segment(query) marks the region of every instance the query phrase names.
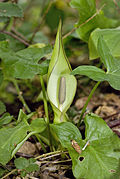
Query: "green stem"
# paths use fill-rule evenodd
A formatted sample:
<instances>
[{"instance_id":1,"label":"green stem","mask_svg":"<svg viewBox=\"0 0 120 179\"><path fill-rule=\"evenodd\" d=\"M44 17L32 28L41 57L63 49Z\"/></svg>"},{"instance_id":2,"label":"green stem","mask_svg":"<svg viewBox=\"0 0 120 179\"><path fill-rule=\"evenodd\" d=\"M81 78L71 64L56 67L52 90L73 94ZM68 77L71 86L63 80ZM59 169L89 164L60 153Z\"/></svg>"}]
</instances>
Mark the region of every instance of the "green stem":
<instances>
[{"instance_id":1,"label":"green stem","mask_svg":"<svg viewBox=\"0 0 120 179\"><path fill-rule=\"evenodd\" d=\"M61 153L60 154L67 152L66 151L64 152L60 150L61 151L56 151L44 154L41 155L35 158L36 160L41 158L46 157L50 155Z\"/></svg>"},{"instance_id":2,"label":"green stem","mask_svg":"<svg viewBox=\"0 0 120 179\"><path fill-rule=\"evenodd\" d=\"M100 83L100 81L96 83L94 87L90 93L86 102L82 110L79 121L77 125L77 127L80 127L81 121L85 112L89 102L91 99L95 91L96 90Z\"/></svg>"},{"instance_id":3,"label":"green stem","mask_svg":"<svg viewBox=\"0 0 120 179\"><path fill-rule=\"evenodd\" d=\"M12 171L8 173L0 179L5 179L6 178L10 175L16 172L17 170L18 169L13 169Z\"/></svg>"},{"instance_id":4,"label":"green stem","mask_svg":"<svg viewBox=\"0 0 120 179\"><path fill-rule=\"evenodd\" d=\"M48 108L46 94L45 87L44 83L43 78L44 77L40 76L40 80L42 89L43 97L44 106L45 114L47 119L48 129L49 136L50 148L52 151L51 138L50 128L49 121L49 117Z\"/></svg>"},{"instance_id":5,"label":"green stem","mask_svg":"<svg viewBox=\"0 0 120 179\"><path fill-rule=\"evenodd\" d=\"M12 81L15 87L20 100L27 111L29 114L31 111L24 99L18 85L16 80L14 79L12 79Z\"/></svg>"},{"instance_id":6,"label":"green stem","mask_svg":"<svg viewBox=\"0 0 120 179\"><path fill-rule=\"evenodd\" d=\"M43 78L44 77L40 76L40 80L42 89L43 97L44 107L45 113L47 120L48 125L49 123L49 119L48 108L46 94L45 87L44 83Z\"/></svg>"},{"instance_id":7,"label":"green stem","mask_svg":"<svg viewBox=\"0 0 120 179\"><path fill-rule=\"evenodd\" d=\"M39 136L40 135L36 134L35 135L41 145L42 148L45 154L47 151Z\"/></svg>"},{"instance_id":8,"label":"green stem","mask_svg":"<svg viewBox=\"0 0 120 179\"><path fill-rule=\"evenodd\" d=\"M19 143L13 151L12 154L12 158L14 156L19 149L27 139L31 136L36 134L36 131L32 132L31 132Z\"/></svg>"}]
</instances>

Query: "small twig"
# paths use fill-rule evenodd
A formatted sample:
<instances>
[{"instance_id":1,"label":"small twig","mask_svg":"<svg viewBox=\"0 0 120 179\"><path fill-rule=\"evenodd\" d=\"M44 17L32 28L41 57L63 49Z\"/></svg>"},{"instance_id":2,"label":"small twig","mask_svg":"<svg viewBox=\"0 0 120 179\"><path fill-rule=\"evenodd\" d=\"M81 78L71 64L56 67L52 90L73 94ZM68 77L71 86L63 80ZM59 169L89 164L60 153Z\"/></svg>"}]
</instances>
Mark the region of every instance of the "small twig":
<instances>
[{"instance_id":1,"label":"small twig","mask_svg":"<svg viewBox=\"0 0 120 179\"><path fill-rule=\"evenodd\" d=\"M44 161L40 162L41 164L44 163L49 163L56 164L68 162L73 161L70 159L66 160L60 161Z\"/></svg>"},{"instance_id":2,"label":"small twig","mask_svg":"<svg viewBox=\"0 0 120 179\"><path fill-rule=\"evenodd\" d=\"M9 25L10 21L10 17L2 29L2 31L6 30Z\"/></svg>"},{"instance_id":3,"label":"small twig","mask_svg":"<svg viewBox=\"0 0 120 179\"><path fill-rule=\"evenodd\" d=\"M36 160L40 158L47 157L47 156L60 153L60 154L65 153L67 152L65 151L66 152L62 151L55 151L53 152L47 153L39 156L35 158Z\"/></svg>"},{"instance_id":4,"label":"small twig","mask_svg":"<svg viewBox=\"0 0 120 179\"><path fill-rule=\"evenodd\" d=\"M16 80L14 79L10 81L14 82L13 83L15 87L20 100L27 111L29 114L31 111L23 97L18 85Z\"/></svg>"},{"instance_id":5,"label":"small twig","mask_svg":"<svg viewBox=\"0 0 120 179\"><path fill-rule=\"evenodd\" d=\"M24 40L24 41L29 43L29 42L22 34L17 31L16 31L14 27L12 27L11 31Z\"/></svg>"},{"instance_id":6,"label":"small twig","mask_svg":"<svg viewBox=\"0 0 120 179\"><path fill-rule=\"evenodd\" d=\"M50 8L53 3L53 1L51 1L48 6L45 12L44 13L42 18L38 25L35 29L31 38L30 43L32 42L36 34L40 29L40 27L44 21L45 18Z\"/></svg>"},{"instance_id":7,"label":"small twig","mask_svg":"<svg viewBox=\"0 0 120 179\"><path fill-rule=\"evenodd\" d=\"M74 27L71 31L64 35L63 38L64 39L70 35L77 29L88 23L90 21L97 15L98 15L100 11L104 8L105 4L98 10L97 11L97 12L83 23L78 26L79 27Z\"/></svg>"},{"instance_id":8,"label":"small twig","mask_svg":"<svg viewBox=\"0 0 120 179\"><path fill-rule=\"evenodd\" d=\"M120 125L120 120L115 120L113 121L109 121L111 122L107 123L110 128L116 127L116 126Z\"/></svg>"},{"instance_id":9,"label":"small twig","mask_svg":"<svg viewBox=\"0 0 120 179\"><path fill-rule=\"evenodd\" d=\"M12 171L8 173L4 176L0 179L5 179L6 178L10 175L17 171L17 169L13 169Z\"/></svg>"},{"instance_id":10,"label":"small twig","mask_svg":"<svg viewBox=\"0 0 120 179\"><path fill-rule=\"evenodd\" d=\"M33 158L35 156L28 154L27 154L20 152L16 152L16 154L14 155L27 158Z\"/></svg>"},{"instance_id":11,"label":"small twig","mask_svg":"<svg viewBox=\"0 0 120 179\"><path fill-rule=\"evenodd\" d=\"M42 161L47 159L55 157L60 155L63 154L63 152L61 153L60 153L48 156L49 157L45 157L41 159L38 160L42 160ZM64 152L64 155L65 154L69 152Z\"/></svg>"},{"instance_id":12,"label":"small twig","mask_svg":"<svg viewBox=\"0 0 120 179\"><path fill-rule=\"evenodd\" d=\"M116 0L113 0L114 3L118 11L120 11L120 8L117 3Z\"/></svg>"},{"instance_id":13,"label":"small twig","mask_svg":"<svg viewBox=\"0 0 120 179\"><path fill-rule=\"evenodd\" d=\"M0 33L6 34L16 39L22 43L27 46L31 45L30 44L16 35L11 32L6 31L4 30L0 30Z\"/></svg>"},{"instance_id":14,"label":"small twig","mask_svg":"<svg viewBox=\"0 0 120 179\"><path fill-rule=\"evenodd\" d=\"M115 116L119 114L120 114L120 110L119 112L117 112L111 115L103 117L104 120L106 120Z\"/></svg>"}]
</instances>

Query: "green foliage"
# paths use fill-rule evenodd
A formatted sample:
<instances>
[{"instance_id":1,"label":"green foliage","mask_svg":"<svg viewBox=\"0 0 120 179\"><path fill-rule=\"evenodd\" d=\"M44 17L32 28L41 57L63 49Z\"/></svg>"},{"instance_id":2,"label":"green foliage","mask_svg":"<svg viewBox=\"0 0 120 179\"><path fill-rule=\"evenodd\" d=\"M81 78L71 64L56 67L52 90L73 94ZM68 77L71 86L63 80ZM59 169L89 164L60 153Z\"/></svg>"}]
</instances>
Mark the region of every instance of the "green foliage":
<instances>
[{"instance_id":1,"label":"green foliage","mask_svg":"<svg viewBox=\"0 0 120 179\"><path fill-rule=\"evenodd\" d=\"M4 165L12 158L22 145L31 135L43 132L44 131L46 127L46 123L44 119L42 119L38 118L31 122L31 124L29 125L26 120L28 118L26 114L21 113L21 117L19 115L19 121L22 116L22 121L17 124L17 126L13 127L5 127L0 129L0 163L2 163ZM8 123L10 119L11 118L6 118L5 120L5 115L3 119L3 124ZM28 116L30 117L29 114Z\"/></svg>"},{"instance_id":2,"label":"green foliage","mask_svg":"<svg viewBox=\"0 0 120 179\"><path fill-rule=\"evenodd\" d=\"M56 134L63 147L68 149L70 156L72 160L72 168L74 176L78 179L83 178L89 179L94 178L100 179L109 178L115 173L116 173L117 169L119 166L119 161L120 155L119 151L120 145L120 141L119 139L101 118L93 114L87 114L85 118L85 124L86 128L85 133L85 140L81 140L81 135L78 129L72 124L67 122L59 124L52 124L51 127L52 129ZM75 140L79 146L82 152L79 154L72 145L72 140ZM88 146L87 144L84 148L85 144L89 141ZM94 168L95 165L95 170Z\"/></svg>"},{"instance_id":3,"label":"green foliage","mask_svg":"<svg viewBox=\"0 0 120 179\"><path fill-rule=\"evenodd\" d=\"M89 37L92 31L97 28L99 27L100 28L104 28L115 27L117 24L117 20L110 19L104 16L104 14L102 10L93 18L88 22L81 27L78 26L83 23L84 23L90 18L97 12L96 5L96 1L94 0L71 0L70 4L72 7L77 9L79 13L79 21L77 25L77 27L78 27L76 31L80 38L81 39L85 41L86 42L88 42Z\"/></svg>"},{"instance_id":4,"label":"green foliage","mask_svg":"<svg viewBox=\"0 0 120 179\"><path fill-rule=\"evenodd\" d=\"M120 90L120 60L115 58L120 57L119 42L119 27L115 28L120 23L119 16L110 14L111 10L115 13L115 3L119 4L118 0L112 2L114 6L110 4L108 9L106 7L99 11L96 9L96 0L71 0L70 5L78 10L79 16L79 21L75 28L77 29L77 33L80 39L88 43L89 49L90 59L94 59L100 57L101 62L104 64L106 70L89 65L80 66L72 71L70 63L66 56L62 42L62 26L60 21L53 51L51 56L51 52L52 50L50 45L45 45L49 40L49 36L54 37L54 31L57 26L59 20L58 16L64 19L66 15L71 19L70 26L72 26L76 18L72 11L67 14L63 9L68 10L62 6L68 5L65 1L50 2L51 4L47 4L49 2L37 1L19 1L25 11L24 19L18 19L13 17L23 17L23 11L17 3L0 3L0 28L2 33L0 35L0 84L2 88L2 81L4 87L3 92L5 88L9 91L6 84L4 85L7 81L12 81L16 88L15 92L12 92L16 95L16 91L24 107L27 109L27 105L22 95L21 89L30 93L28 90L21 85L26 84L28 88L34 88L32 84L37 82L39 87L38 77L34 78L37 74L40 79L42 89L45 114L45 118L37 118L33 120L31 117L36 113L29 110L27 115L21 108L16 121L10 114L6 112L6 107L0 100L0 129L0 163L5 166L14 156L19 149L30 136L35 135L41 145L43 150L45 150L44 143L48 145L52 149L66 148L67 149L72 160L72 168L75 178L79 179L83 178L88 179L93 179L118 178L119 174L120 156L120 140L118 138L101 118L93 114L87 114L84 119L85 127L85 132L79 130L72 122L67 122L69 119L66 113L73 101L75 95L77 83L75 78L73 75L77 74L81 75L85 75L96 81L106 81L115 89ZM38 171L39 167L34 159L17 158L14 161L16 168L20 173L21 177L25 177L27 173ZM74 47L75 52L72 54L81 54L81 52L76 51L76 41L74 38L78 36L74 35L64 39L65 45L72 42L72 48ZM98 82L90 94L84 108L81 113L80 119L82 119L87 105L93 93L99 84ZM50 108L47 104L48 99L54 112L54 119L52 125L49 119ZM47 97L46 94L45 87L42 76L47 74ZM69 29L69 25L67 23L64 27L64 33ZM2 176L6 171L0 168L0 176ZM79 39L77 39L82 50L83 45ZM25 42L30 45L26 48ZM86 139L82 139L81 132L85 138ZM99 7L105 1L102 0ZM44 14L42 18L40 18L40 14ZM35 4L37 10L33 9ZM33 41L29 40L34 36ZM49 9L46 9L46 3ZM19 81L15 79L19 77ZM43 28L43 22L45 22ZM72 33L75 29L72 29ZM80 124L80 120L77 125Z\"/></svg>"},{"instance_id":5,"label":"green foliage","mask_svg":"<svg viewBox=\"0 0 120 179\"><path fill-rule=\"evenodd\" d=\"M115 89L120 90L120 68L119 70L120 65L120 61L119 59L115 59L112 55L110 50L106 44L106 43L103 38L104 37L100 37L98 43L98 51L100 58L102 62L105 66L107 70L107 72L105 72L102 70L94 66L80 66L73 70L72 74L86 75L87 76L92 79L96 81L108 81L111 86Z\"/></svg>"},{"instance_id":6,"label":"green foliage","mask_svg":"<svg viewBox=\"0 0 120 179\"><path fill-rule=\"evenodd\" d=\"M1 138L0 143L0 164L1 162L4 166L11 158L12 154L12 152L16 146L17 145L24 139L27 134L28 130L29 132L29 126L24 122L19 123L16 127L14 127L8 128L8 127L0 129L0 140Z\"/></svg>"},{"instance_id":7,"label":"green foliage","mask_svg":"<svg viewBox=\"0 0 120 179\"><path fill-rule=\"evenodd\" d=\"M1 69L0 71L0 86L2 84L3 80L3 74Z\"/></svg>"},{"instance_id":8,"label":"green foliage","mask_svg":"<svg viewBox=\"0 0 120 179\"><path fill-rule=\"evenodd\" d=\"M46 124L45 120L42 118L36 118L34 121L33 119L30 125L31 131L33 131L37 133L39 133L43 132L46 128L47 127Z\"/></svg>"},{"instance_id":9,"label":"green foliage","mask_svg":"<svg viewBox=\"0 0 120 179\"><path fill-rule=\"evenodd\" d=\"M62 43L61 25L61 21L60 21L56 38L56 40L50 63L48 71L48 82L47 89L48 97L52 105L55 117L54 118L54 122L66 121L67 119L66 114L65 114L67 110L71 104L73 100L76 90L76 78L75 80L74 76L70 75L71 69L70 63L69 62L65 54Z\"/></svg>"},{"instance_id":10,"label":"green foliage","mask_svg":"<svg viewBox=\"0 0 120 179\"><path fill-rule=\"evenodd\" d=\"M99 28L93 31L90 36L89 41L89 53L90 59L95 59L101 56L99 54L97 50L97 48L98 40L100 36L103 36L104 39L106 44L107 44L108 47L111 52L111 53L114 57L118 57L120 56L120 52L119 48L120 44L120 27L116 27L118 28L108 29L99 29Z\"/></svg>"},{"instance_id":11,"label":"green foliage","mask_svg":"<svg viewBox=\"0 0 120 179\"><path fill-rule=\"evenodd\" d=\"M7 170L5 170L1 168L0 169L0 177L2 177L6 171Z\"/></svg>"},{"instance_id":12,"label":"green foliage","mask_svg":"<svg viewBox=\"0 0 120 179\"><path fill-rule=\"evenodd\" d=\"M43 75L47 73L48 66L49 64L49 60L46 60L40 64L38 64L38 63L42 57L43 57L51 52L51 48L50 46L46 46L42 48L27 48L23 50L21 50L15 53L11 49L10 50L6 41L2 41L0 45L1 45L0 50L0 56L2 60L2 67L3 69L4 77L9 79L10 78L30 79L31 79L37 74Z\"/></svg>"},{"instance_id":13,"label":"green foliage","mask_svg":"<svg viewBox=\"0 0 120 179\"><path fill-rule=\"evenodd\" d=\"M0 2L0 16L5 17L23 17L23 12L22 8L18 5L14 3L8 3Z\"/></svg>"},{"instance_id":14,"label":"green foliage","mask_svg":"<svg viewBox=\"0 0 120 179\"><path fill-rule=\"evenodd\" d=\"M46 16L46 19L45 19L48 26L50 27L51 31L54 31L57 27L59 23L59 18L63 19L61 20L63 21L65 14L64 16L64 11L62 9L58 8L57 7L55 3L53 3L51 7ZM51 20L52 18L52 22L51 24Z\"/></svg>"},{"instance_id":15,"label":"green foliage","mask_svg":"<svg viewBox=\"0 0 120 179\"><path fill-rule=\"evenodd\" d=\"M27 159L20 157L22 158L18 158L14 160L15 165L17 169L21 170L21 176L25 176L27 173L37 171L39 170L39 166L35 163L37 161L35 159L31 158L27 160Z\"/></svg>"},{"instance_id":16,"label":"green foliage","mask_svg":"<svg viewBox=\"0 0 120 179\"><path fill-rule=\"evenodd\" d=\"M1 100L0 102L0 115L6 111L6 108L3 102Z\"/></svg>"},{"instance_id":17,"label":"green foliage","mask_svg":"<svg viewBox=\"0 0 120 179\"><path fill-rule=\"evenodd\" d=\"M2 125L4 125L8 124L12 121L13 117L12 115L11 117L9 113L6 113L1 116L3 117L0 117L0 128L4 126Z\"/></svg>"}]
</instances>

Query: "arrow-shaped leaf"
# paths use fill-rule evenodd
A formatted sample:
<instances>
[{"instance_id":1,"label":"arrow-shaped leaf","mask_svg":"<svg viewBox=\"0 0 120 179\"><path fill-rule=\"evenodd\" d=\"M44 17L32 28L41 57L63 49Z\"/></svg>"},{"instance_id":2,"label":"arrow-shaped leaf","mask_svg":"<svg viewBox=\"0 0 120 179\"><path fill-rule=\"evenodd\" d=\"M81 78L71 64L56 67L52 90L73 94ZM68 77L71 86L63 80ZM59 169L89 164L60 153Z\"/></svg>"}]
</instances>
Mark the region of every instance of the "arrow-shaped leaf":
<instances>
[{"instance_id":1,"label":"arrow-shaped leaf","mask_svg":"<svg viewBox=\"0 0 120 179\"><path fill-rule=\"evenodd\" d=\"M101 118L93 114L87 114L85 118L85 124L86 128L85 133L85 140L81 140L81 135L78 129L75 125L72 124L67 122L59 124L53 124L52 123L51 128L56 134L63 147L68 149L70 156L72 160L72 168L75 178L79 179L83 178L88 179L96 179L96 175L98 179L100 179L109 178L119 171L120 163L119 164L120 154L120 142L119 138L118 138ZM73 140L74 141L76 146L72 145ZM81 149L81 150L80 154L77 149Z\"/></svg>"},{"instance_id":2,"label":"arrow-shaped leaf","mask_svg":"<svg viewBox=\"0 0 120 179\"><path fill-rule=\"evenodd\" d=\"M104 40L111 52L112 56L117 57L119 57L120 55L120 27L116 27L118 28L106 29L100 29L98 28L92 32L90 36L88 46L89 44L89 53L90 59L94 59L98 58L100 54L99 54L97 49L98 41L99 37L102 36L103 36Z\"/></svg>"},{"instance_id":3,"label":"arrow-shaped leaf","mask_svg":"<svg viewBox=\"0 0 120 179\"><path fill-rule=\"evenodd\" d=\"M103 38L104 37L100 37L98 41L98 52L101 60L104 64L107 70L107 72L105 72L102 70L94 66L80 66L75 69L72 73L73 75L77 74L81 75L85 75L92 79L96 81L108 81L111 86L115 89L120 90L120 60L113 57L110 50L106 44L106 43Z\"/></svg>"}]
</instances>

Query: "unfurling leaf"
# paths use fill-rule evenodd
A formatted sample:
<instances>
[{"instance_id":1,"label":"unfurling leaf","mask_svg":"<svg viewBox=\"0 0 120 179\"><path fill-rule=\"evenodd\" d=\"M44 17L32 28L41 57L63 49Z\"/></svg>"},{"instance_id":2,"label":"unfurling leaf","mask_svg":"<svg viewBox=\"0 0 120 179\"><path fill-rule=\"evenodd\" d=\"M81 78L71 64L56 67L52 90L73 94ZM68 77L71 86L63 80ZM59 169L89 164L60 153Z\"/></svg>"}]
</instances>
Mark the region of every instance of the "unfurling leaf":
<instances>
[{"instance_id":1,"label":"unfurling leaf","mask_svg":"<svg viewBox=\"0 0 120 179\"><path fill-rule=\"evenodd\" d=\"M55 115L54 122L59 122L66 121L67 119L67 117L66 112L69 107L71 104L75 94L76 90L76 78L75 80L74 76L70 75L71 69L70 63L69 62L65 54L65 53L62 42L61 25L61 21L60 21L56 38L56 40L50 63L48 71L48 80L47 91L50 102L53 108L54 113Z\"/></svg>"}]
</instances>

